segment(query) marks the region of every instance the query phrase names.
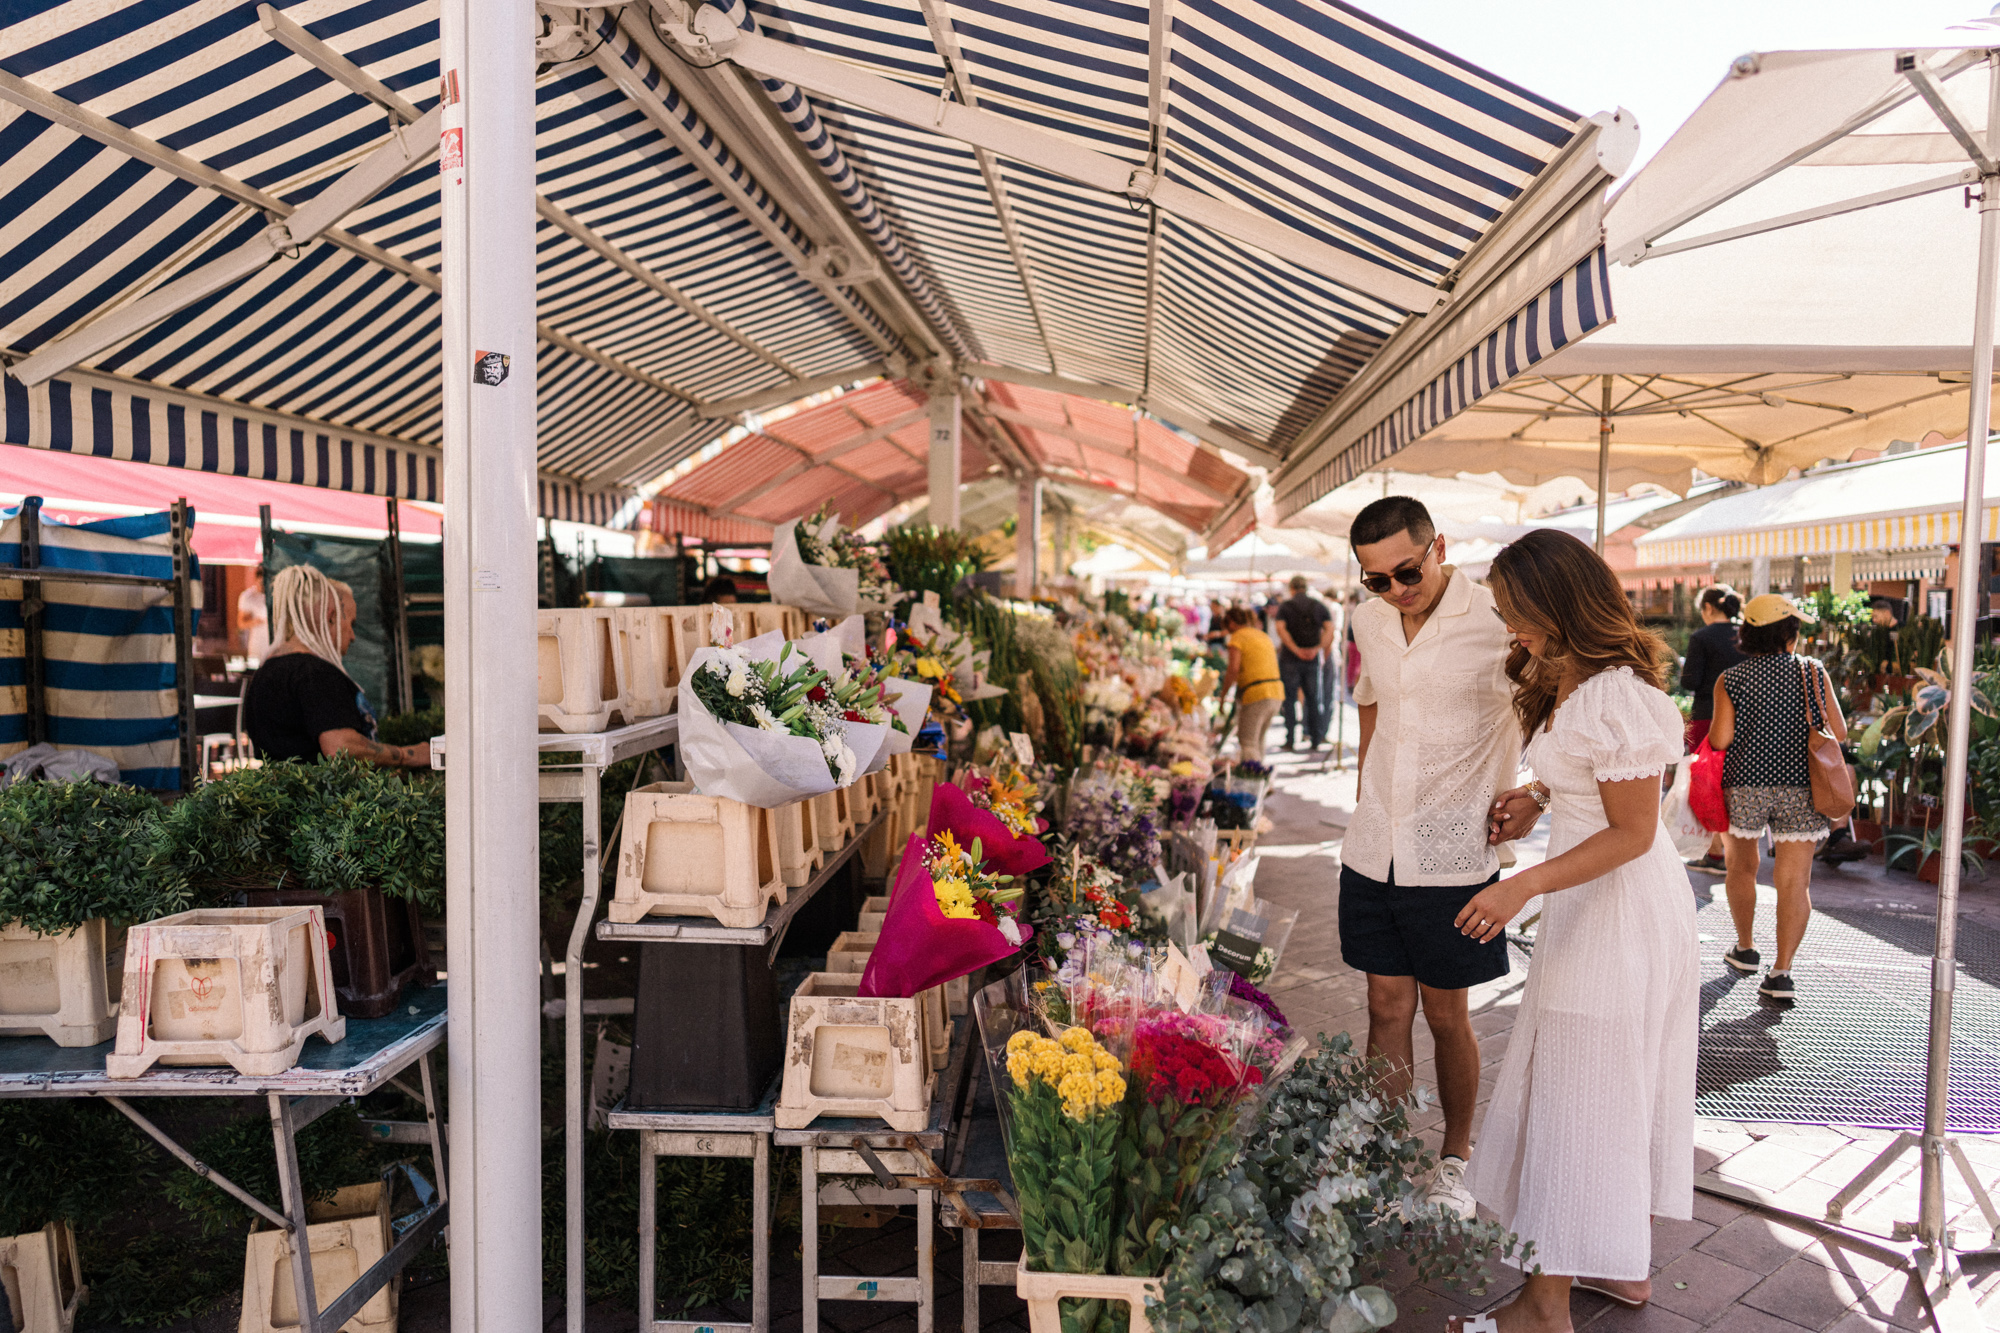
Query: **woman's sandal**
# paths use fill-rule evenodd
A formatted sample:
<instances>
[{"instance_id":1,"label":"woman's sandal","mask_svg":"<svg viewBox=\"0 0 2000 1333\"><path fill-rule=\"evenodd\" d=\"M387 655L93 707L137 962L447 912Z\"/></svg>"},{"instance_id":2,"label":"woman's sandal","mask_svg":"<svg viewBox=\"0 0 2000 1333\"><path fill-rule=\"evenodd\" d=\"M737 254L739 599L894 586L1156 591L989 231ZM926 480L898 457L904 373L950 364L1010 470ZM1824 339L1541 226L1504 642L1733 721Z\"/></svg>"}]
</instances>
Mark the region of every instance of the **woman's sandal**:
<instances>
[{"instance_id":1,"label":"woman's sandal","mask_svg":"<svg viewBox=\"0 0 2000 1333\"><path fill-rule=\"evenodd\" d=\"M1476 1316L1448 1315L1446 1322L1446 1333L1498 1333L1498 1325L1493 1310Z\"/></svg>"},{"instance_id":2,"label":"woman's sandal","mask_svg":"<svg viewBox=\"0 0 2000 1333\"><path fill-rule=\"evenodd\" d=\"M1573 1279L1572 1285L1575 1290L1591 1292L1599 1295L1628 1310L1640 1310L1647 1304L1647 1300L1635 1300L1618 1294L1604 1287L1596 1285L1586 1279Z\"/></svg>"}]
</instances>

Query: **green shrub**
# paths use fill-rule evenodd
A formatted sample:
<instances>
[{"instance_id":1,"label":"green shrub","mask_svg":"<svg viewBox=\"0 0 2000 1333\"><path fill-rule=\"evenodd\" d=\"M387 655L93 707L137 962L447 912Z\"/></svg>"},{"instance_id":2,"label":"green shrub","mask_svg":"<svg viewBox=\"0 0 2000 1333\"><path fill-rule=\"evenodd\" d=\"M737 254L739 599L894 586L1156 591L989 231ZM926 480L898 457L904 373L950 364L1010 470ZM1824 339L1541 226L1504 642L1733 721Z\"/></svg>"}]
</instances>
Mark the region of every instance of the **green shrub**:
<instances>
[{"instance_id":1,"label":"green shrub","mask_svg":"<svg viewBox=\"0 0 2000 1333\"><path fill-rule=\"evenodd\" d=\"M445 879L444 783L440 777L428 774L409 776L343 755L315 763L277 763L235 772L201 786L168 810L163 822L165 855L173 873L195 897L214 902L246 889L302 888L328 894L375 886L389 897L411 899L431 911L442 905Z\"/></svg>"},{"instance_id":2,"label":"green shrub","mask_svg":"<svg viewBox=\"0 0 2000 1333\"><path fill-rule=\"evenodd\" d=\"M79 1228L89 1228L108 1218L137 1193L151 1190L156 1167L165 1156L125 1117L110 1106L93 1099L0 1099L0 1235L12 1236L39 1229L51 1221L64 1220Z\"/></svg>"},{"instance_id":3,"label":"green shrub","mask_svg":"<svg viewBox=\"0 0 2000 1333\"><path fill-rule=\"evenodd\" d=\"M427 742L444 733L444 714L442 705L393 715L379 722L376 738L380 743L398 746L408 746Z\"/></svg>"},{"instance_id":4,"label":"green shrub","mask_svg":"<svg viewBox=\"0 0 2000 1333\"><path fill-rule=\"evenodd\" d=\"M179 911L187 905L184 889L152 868L163 808L155 797L135 788L93 782L56 783L31 780L14 783L0 794L0 925L19 921L40 934L60 934L98 916L123 926Z\"/></svg>"}]
</instances>

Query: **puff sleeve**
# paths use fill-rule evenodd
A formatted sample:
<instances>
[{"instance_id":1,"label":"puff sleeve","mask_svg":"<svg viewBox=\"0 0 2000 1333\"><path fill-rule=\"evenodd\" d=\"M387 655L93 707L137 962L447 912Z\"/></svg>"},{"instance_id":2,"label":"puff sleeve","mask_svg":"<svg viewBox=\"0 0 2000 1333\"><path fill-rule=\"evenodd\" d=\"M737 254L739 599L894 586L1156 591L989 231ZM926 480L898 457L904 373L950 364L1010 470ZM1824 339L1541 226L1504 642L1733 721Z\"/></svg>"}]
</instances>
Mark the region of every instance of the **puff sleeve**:
<instances>
[{"instance_id":1,"label":"puff sleeve","mask_svg":"<svg viewBox=\"0 0 2000 1333\"><path fill-rule=\"evenodd\" d=\"M1589 765L1596 781L1625 781L1660 775L1684 756L1684 724L1678 709L1664 692L1638 679L1630 668L1616 668L1588 679L1558 711L1551 738L1562 752Z\"/></svg>"}]
</instances>

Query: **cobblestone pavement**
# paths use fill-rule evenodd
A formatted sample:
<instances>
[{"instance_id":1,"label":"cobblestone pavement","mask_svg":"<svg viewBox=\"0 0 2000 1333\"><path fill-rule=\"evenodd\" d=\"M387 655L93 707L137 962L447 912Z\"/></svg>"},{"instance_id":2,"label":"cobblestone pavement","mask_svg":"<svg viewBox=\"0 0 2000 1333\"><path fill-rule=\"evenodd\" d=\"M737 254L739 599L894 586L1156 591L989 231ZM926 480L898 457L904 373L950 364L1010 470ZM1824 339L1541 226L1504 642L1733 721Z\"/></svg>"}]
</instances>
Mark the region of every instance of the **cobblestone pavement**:
<instances>
[{"instance_id":1,"label":"cobblestone pavement","mask_svg":"<svg viewBox=\"0 0 2000 1333\"><path fill-rule=\"evenodd\" d=\"M1578 1293L1571 1307L1575 1327L1653 1333L1785 1333L1929 1328L1925 1302L1899 1267L1909 1247L1895 1243L1853 1243L1816 1224L1789 1221L1698 1191L1692 1221L1655 1221L1653 1301L1639 1312L1621 1310L1595 1294ZM1272 750L1279 774L1267 809L1275 827L1259 839L1258 892L1301 913L1270 989L1297 1028L1308 1033L1349 1031L1363 1041L1366 1024L1365 980L1340 961L1336 910L1339 848L1354 801L1353 766L1334 772L1325 759ZM1787 1210L1811 1218L1895 1136L1879 1130L1702 1119L1696 1123L1696 1167L1709 1178L1757 1191ZM1872 861L1835 870L1815 868L1815 906L1863 908L1885 900L1931 906L1933 888ZM1506 1049L1525 974L1518 964L1512 976L1473 990L1470 1003L1481 1042L1481 1117ZM1499 1302L1520 1280L1510 1273L1481 1299L1459 1290L1411 1285L1398 1292L1397 1333L1437 1333L1447 1314L1477 1313ZM1883 1236L1917 1215L1917 1174L1914 1156L1907 1156L1846 1211L1850 1226ZM1986 1326L2000 1330L2000 1257L1964 1262ZM1964 918L2000 927L2000 881L1968 885L1963 898ZM2000 1139L1975 1137L1961 1141L1988 1189L2000 1194ZM1962 1236L1985 1239L1969 1194L1954 1176L1947 1194ZM1415 1041L1419 1081L1435 1086L1429 1035L1419 1021ZM1435 1149L1442 1115L1435 1111L1419 1123ZM1720 892L1719 878L1690 873L1692 887ZM1538 842L1523 845L1523 863L1540 857Z\"/></svg>"}]
</instances>

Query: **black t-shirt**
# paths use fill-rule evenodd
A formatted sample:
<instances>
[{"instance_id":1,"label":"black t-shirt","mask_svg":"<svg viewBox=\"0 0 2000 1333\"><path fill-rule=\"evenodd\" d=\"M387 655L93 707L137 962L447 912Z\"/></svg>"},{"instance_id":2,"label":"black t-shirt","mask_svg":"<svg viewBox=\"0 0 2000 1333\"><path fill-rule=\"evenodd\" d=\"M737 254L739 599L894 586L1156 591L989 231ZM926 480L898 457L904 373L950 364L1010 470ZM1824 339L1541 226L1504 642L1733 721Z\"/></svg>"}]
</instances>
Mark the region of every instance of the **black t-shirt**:
<instances>
[{"instance_id":1,"label":"black t-shirt","mask_svg":"<svg viewBox=\"0 0 2000 1333\"><path fill-rule=\"evenodd\" d=\"M1715 685L1725 671L1745 660L1745 655L1737 645L1738 626L1733 622L1720 621L1701 627L1690 638L1681 673L1681 688L1691 692L1691 717L1696 720L1712 718Z\"/></svg>"},{"instance_id":2,"label":"black t-shirt","mask_svg":"<svg viewBox=\"0 0 2000 1333\"><path fill-rule=\"evenodd\" d=\"M1300 649L1312 649L1320 646L1321 626L1331 621L1331 613L1323 603L1304 595L1295 595L1278 606L1277 613L1290 635L1293 644Z\"/></svg>"},{"instance_id":3,"label":"black t-shirt","mask_svg":"<svg viewBox=\"0 0 2000 1333\"><path fill-rule=\"evenodd\" d=\"M363 693L343 671L309 652L294 652L270 658L257 670L248 685L243 704L244 726L260 758L267 760L298 759L313 760L321 757L320 734L349 728L373 739L377 723Z\"/></svg>"}]
</instances>

